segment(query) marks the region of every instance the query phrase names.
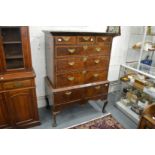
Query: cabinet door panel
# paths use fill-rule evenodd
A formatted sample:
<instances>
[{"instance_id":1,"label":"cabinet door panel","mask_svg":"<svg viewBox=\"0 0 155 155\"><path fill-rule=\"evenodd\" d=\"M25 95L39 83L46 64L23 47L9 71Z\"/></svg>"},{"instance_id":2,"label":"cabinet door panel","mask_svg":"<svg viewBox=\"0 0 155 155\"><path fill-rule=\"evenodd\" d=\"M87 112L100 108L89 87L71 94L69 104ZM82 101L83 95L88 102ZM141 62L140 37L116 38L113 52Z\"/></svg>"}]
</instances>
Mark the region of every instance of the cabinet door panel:
<instances>
[{"instance_id":1,"label":"cabinet door panel","mask_svg":"<svg viewBox=\"0 0 155 155\"><path fill-rule=\"evenodd\" d=\"M0 128L5 128L10 126L10 124L8 118L8 113L6 105L3 99L3 97L1 93L0 96Z\"/></svg>"},{"instance_id":2,"label":"cabinet door panel","mask_svg":"<svg viewBox=\"0 0 155 155\"><path fill-rule=\"evenodd\" d=\"M13 120L15 127L23 127L21 126L34 121L37 120L37 116L38 116L35 109L36 109L36 102L34 94L35 93L33 89L29 89L25 90L11 91L6 94L6 96L9 100L9 104L10 110Z\"/></svg>"}]
</instances>

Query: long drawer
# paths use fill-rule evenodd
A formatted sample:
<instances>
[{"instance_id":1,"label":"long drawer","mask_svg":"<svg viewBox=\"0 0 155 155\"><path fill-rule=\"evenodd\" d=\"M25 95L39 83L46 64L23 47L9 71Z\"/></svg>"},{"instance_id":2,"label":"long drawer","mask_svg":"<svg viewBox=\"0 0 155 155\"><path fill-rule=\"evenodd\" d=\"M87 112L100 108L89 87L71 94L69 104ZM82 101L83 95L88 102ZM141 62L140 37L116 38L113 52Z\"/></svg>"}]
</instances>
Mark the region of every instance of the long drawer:
<instances>
[{"instance_id":1,"label":"long drawer","mask_svg":"<svg viewBox=\"0 0 155 155\"><path fill-rule=\"evenodd\" d=\"M93 69L93 68L96 69L100 69L104 70L102 69L108 70L109 62L109 57L107 56L85 56L78 58L73 57L69 58L63 58L54 60L56 61L56 72L58 73L67 72L85 69L90 69L88 68Z\"/></svg>"},{"instance_id":2,"label":"long drawer","mask_svg":"<svg viewBox=\"0 0 155 155\"><path fill-rule=\"evenodd\" d=\"M57 74L56 77L56 87L58 88L62 87L71 86L83 84L89 83L93 82L104 81L107 79L107 74L108 74L107 70L85 70L77 72L73 72L62 74Z\"/></svg>"},{"instance_id":3,"label":"long drawer","mask_svg":"<svg viewBox=\"0 0 155 155\"><path fill-rule=\"evenodd\" d=\"M70 56L68 57L74 56L95 55L103 55L107 56L110 55L110 51L111 47L110 45L101 45L103 46L97 45L84 45L82 46L56 46L55 49L56 53L56 57L66 57Z\"/></svg>"},{"instance_id":4,"label":"long drawer","mask_svg":"<svg viewBox=\"0 0 155 155\"><path fill-rule=\"evenodd\" d=\"M18 80L18 81L4 82L3 86L5 90L15 89L27 87L32 87L33 85L33 80Z\"/></svg>"},{"instance_id":5,"label":"long drawer","mask_svg":"<svg viewBox=\"0 0 155 155\"><path fill-rule=\"evenodd\" d=\"M54 93L54 104L57 105L65 104L70 102L74 102L86 99L106 99L108 92L109 84L107 83L108 84L104 84L93 86L88 87L84 88L73 89L65 91L58 92Z\"/></svg>"}]
</instances>

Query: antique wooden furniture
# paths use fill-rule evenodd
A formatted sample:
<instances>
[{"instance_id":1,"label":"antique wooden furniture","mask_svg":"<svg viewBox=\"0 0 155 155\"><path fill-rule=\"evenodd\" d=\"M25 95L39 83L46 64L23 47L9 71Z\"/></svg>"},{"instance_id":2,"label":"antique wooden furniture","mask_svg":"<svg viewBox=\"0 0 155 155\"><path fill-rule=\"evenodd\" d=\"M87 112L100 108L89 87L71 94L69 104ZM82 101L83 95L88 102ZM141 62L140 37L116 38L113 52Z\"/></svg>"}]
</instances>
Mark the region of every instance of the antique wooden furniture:
<instances>
[{"instance_id":1,"label":"antique wooden furniture","mask_svg":"<svg viewBox=\"0 0 155 155\"><path fill-rule=\"evenodd\" d=\"M37 102L35 88L35 74L32 67L31 56L28 27L0 27L0 128L25 128L34 126L40 124L38 114L37 106Z\"/></svg>"},{"instance_id":2,"label":"antique wooden furniture","mask_svg":"<svg viewBox=\"0 0 155 155\"><path fill-rule=\"evenodd\" d=\"M64 107L71 105L75 103L85 103L89 100L94 100L98 99L105 100L107 99L108 89L109 83L107 79L110 57L112 41L115 34L104 33L82 32L58 32L45 31L46 58L46 68L47 72L46 83L46 94L49 102L53 104L53 126L56 126L56 114L60 112Z\"/></svg>"},{"instance_id":3,"label":"antique wooden furniture","mask_svg":"<svg viewBox=\"0 0 155 155\"><path fill-rule=\"evenodd\" d=\"M141 117L140 122L138 128L141 129L155 129L155 104L152 104L148 106L144 111Z\"/></svg>"}]
</instances>

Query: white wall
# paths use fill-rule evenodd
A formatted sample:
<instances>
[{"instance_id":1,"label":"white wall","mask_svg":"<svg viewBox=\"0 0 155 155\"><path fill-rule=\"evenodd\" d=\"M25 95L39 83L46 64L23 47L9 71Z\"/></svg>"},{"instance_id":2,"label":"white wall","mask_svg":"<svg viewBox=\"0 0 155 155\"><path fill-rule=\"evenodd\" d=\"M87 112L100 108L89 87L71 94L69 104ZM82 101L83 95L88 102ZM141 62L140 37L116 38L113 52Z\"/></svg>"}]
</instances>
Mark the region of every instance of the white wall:
<instances>
[{"instance_id":1,"label":"white wall","mask_svg":"<svg viewBox=\"0 0 155 155\"><path fill-rule=\"evenodd\" d=\"M46 29L54 30L58 29L59 31L60 29L67 30L77 30L82 31L80 30L87 31L105 31L106 29L106 27L105 26L101 27L102 26L98 27L53 27L47 26L49 27L30 27L30 35L31 49L33 66L36 73L36 82L37 90L38 102L38 106L41 107L45 105L44 96L45 96L44 85L44 77L46 76L45 65L45 52L44 33L41 31L44 30L48 30ZM112 49L111 59L110 63L109 74L108 78L110 81L114 81L118 79L120 64L124 63L126 58L126 54L128 45L128 41L129 37L130 27L124 27L126 26L122 27L121 28L121 36L114 38Z\"/></svg>"}]
</instances>

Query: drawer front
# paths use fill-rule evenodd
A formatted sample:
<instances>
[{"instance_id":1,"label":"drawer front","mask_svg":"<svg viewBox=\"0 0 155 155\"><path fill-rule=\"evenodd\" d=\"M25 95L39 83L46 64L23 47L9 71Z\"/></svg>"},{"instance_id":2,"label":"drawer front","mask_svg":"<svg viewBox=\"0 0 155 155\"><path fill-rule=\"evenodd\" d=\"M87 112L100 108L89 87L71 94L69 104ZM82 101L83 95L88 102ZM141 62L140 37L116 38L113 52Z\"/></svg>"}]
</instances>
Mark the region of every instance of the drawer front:
<instances>
[{"instance_id":1,"label":"drawer front","mask_svg":"<svg viewBox=\"0 0 155 155\"><path fill-rule=\"evenodd\" d=\"M77 40L78 38L78 43L81 44L94 44L95 42L95 37L93 36L78 36Z\"/></svg>"},{"instance_id":2,"label":"drawer front","mask_svg":"<svg viewBox=\"0 0 155 155\"><path fill-rule=\"evenodd\" d=\"M99 46L96 45L93 50L94 51L89 52L89 54L102 55L106 55L104 56L110 55L110 53L111 47L109 45Z\"/></svg>"},{"instance_id":3,"label":"drawer front","mask_svg":"<svg viewBox=\"0 0 155 155\"><path fill-rule=\"evenodd\" d=\"M67 103L72 102L74 102L82 99L82 98L84 91L81 87L80 89L76 89L65 91L54 93L54 104L58 105Z\"/></svg>"},{"instance_id":4,"label":"drawer front","mask_svg":"<svg viewBox=\"0 0 155 155\"><path fill-rule=\"evenodd\" d=\"M112 37L108 36L97 36L96 38L96 42L99 43L104 43L109 44L107 43L111 44L112 42Z\"/></svg>"},{"instance_id":5,"label":"drawer front","mask_svg":"<svg viewBox=\"0 0 155 155\"><path fill-rule=\"evenodd\" d=\"M75 70L80 70L84 68L84 63L82 58L69 58L65 59L57 59L56 62L56 69L57 73L65 72L69 72Z\"/></svg>"},{"instance_id":6,"label":"drawer front","mask_svg":"<svg viewBox=\"0 0 155 155\"><path fill-rule=\"evenodd\" d=\"M85 75L85 83L96 82L100 81L104 81L107 80L108 71L104 70L94 70L92 71L87 71L87 73Z\"/></svg>"},{"instance_id":7,"label":"drawer front","mask_svg":"<svg viewBox=\"0 0 155 155\"><path fill-rule=\"evenodd\" d=\"M82 50L80 48L72 46L63 46L65 47L60 46L58 47L56 47L56 57L60 57L71 56L78 56L82 54Z\"/></svg>"},{"instance_id":8,"label":"drawer front","mask_svg":"<svg viewBox=\"0 0 155 155\"><path fill-rule=\"evenodd\" d=\"M64 44L76 44L76 36L56 36L55 39L55 44L59 44L57 45Z\"/></svg>"},{"instance_id":9,"label":"drawer front","mask_svg":"<svg viewBox=\"0 0 155 155\"><path fill-rule=\"evenodd\" d=\"M103 70L108 70L109 64L109 57L107 56L91 56L89 57L88 58L86 62L85 60L85 65L87 69L92 68L97 69L95 68L99 68Z\"/></svg>"},{"instance_id":10,"label":"drawer front","mask_svg":"<svg viewBox=\"0 0 155 155\"><path fill-rule=\"evenodd\" d=\"M58 88L67 86L71 86L76 85L83 84L84 78L84 74L81 73L83 72L75 72L71 73L65 74L60 74L56 76L56 87Z\"/></svg>"},{"instance_id":11,"label":"drawer front","mask_svg":"<svg viewBox=\"0 0 155 155\"><path fill-rule=\"evenodd\" d=\"M81 51L83 51L81 52L87 55L110 55L111 46L107 45L101 45L103 46L97 45L83 45L80 50Z\"/></svg>"},{"instance_id":12,"label":"drawer front","mask_svg":"<svg viewBox=\"0 0 155 155\"><path fill-rule=\"evenodd\" d=\"M3 84L5 85L3 85L5 90L14 89L22 88L25 87L29 87L33 86L33 81L31 80L21 80L23 81L19 81L7 82Z\"/></svg>"},{"instance_id":13,"label":"drawer front","mask_svg":"<svg viewBox=\"0 0 155 155\"><path fill-rule=\"evenodd\" d=\"M88 100L107 100L108 96L109 95L97 95L99 96L94 96L86 98Z\"/></svg>"},{"instance_id":14,"label":"drawer front","mask_svg":"<svg viewBox=\"0 0 155 155\"><path fill-rule=\"evenodd\" d=\"M93 86L86 88L85 93L85 97L87 98L91 98L92 96L96 96L108 94L109 84L108 83L106 84Z\"/></svg>"}]
</instances>

